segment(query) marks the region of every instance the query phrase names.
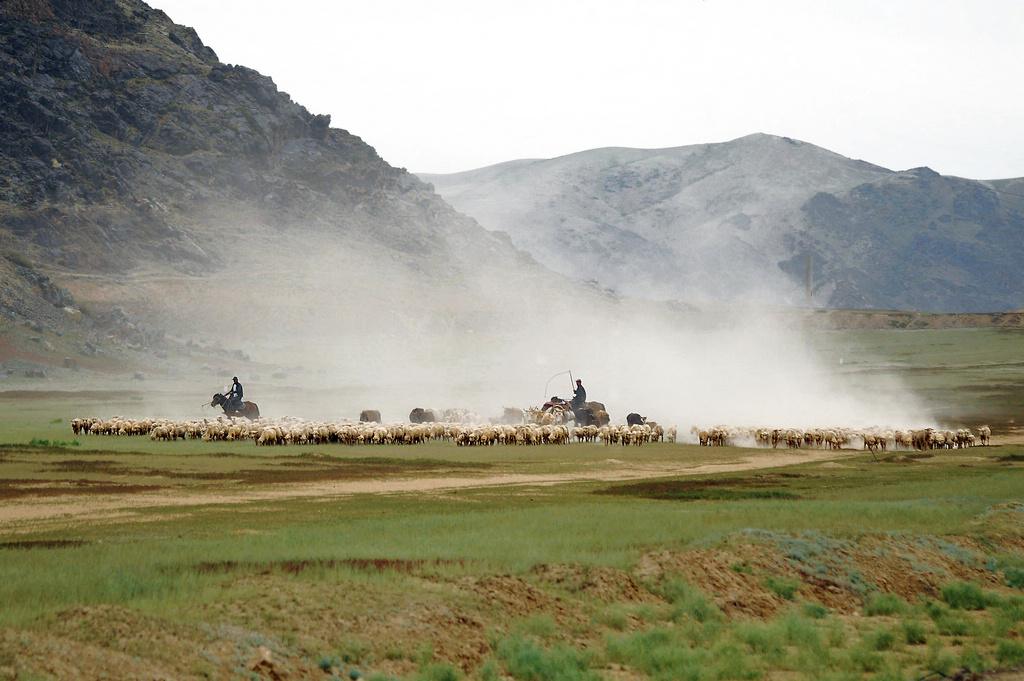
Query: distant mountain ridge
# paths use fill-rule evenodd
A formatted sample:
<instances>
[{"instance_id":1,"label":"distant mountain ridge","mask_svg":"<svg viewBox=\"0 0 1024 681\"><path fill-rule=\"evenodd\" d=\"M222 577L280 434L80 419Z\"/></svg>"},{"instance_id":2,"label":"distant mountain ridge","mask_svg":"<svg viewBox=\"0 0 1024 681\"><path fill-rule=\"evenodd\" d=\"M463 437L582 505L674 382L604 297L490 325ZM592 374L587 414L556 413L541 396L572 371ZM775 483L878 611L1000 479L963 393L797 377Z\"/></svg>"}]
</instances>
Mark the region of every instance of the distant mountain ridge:
<instances>
[{"instance_id":1,"label":"distant mountain ridge","mask_svg":"<svg viewBox=\"0 0 1024 681\"><path fill-rule=\"evenodd\" d=\"M901 309L931 312L1003 311L1024 308L1024 179L983 182L941 176L925 168L896 172L788 138L756 133L730 142L651 150L616 148L598 149L547 160L521 160L449 175L420 174L450 203L488 228L508 233L516 245L556 271L597 282L629 296L705 301L751 302L870 309ZM807 295L808 263L811 268L811 300Z\"/></svg>"}]
</instances>

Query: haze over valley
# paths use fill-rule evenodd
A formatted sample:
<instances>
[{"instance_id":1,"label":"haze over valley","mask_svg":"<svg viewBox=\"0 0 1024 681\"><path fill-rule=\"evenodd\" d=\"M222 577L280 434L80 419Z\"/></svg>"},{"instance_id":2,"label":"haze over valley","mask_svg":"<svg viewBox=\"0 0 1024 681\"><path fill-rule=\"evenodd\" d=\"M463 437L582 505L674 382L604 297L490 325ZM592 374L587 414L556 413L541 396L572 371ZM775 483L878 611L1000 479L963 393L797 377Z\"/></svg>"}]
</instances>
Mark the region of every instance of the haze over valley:
<instances>
[{"instance_id":1,"label":"haze over valley","mask_svg":"<svg viewBox=\"0 0 1024 681\"><path fill-rule=\"evenodd\" d=\"M816 302L868 308L899 301L915 309L1013 309L1022 290L1018 207L988 189L1017 190L1013 182L986 185L917 171L894 173L795 141L760 134L731 143L649 152L609 148L548 161L515 162L452 176L419 178L379 157L371 145L282 93L269 76L222 62L195 32L138 0L104 0L71 4L37 0L0 5L0 311L4 380L9 389L114 389L141 392L135 411L170 417L197 415L197 404L237 373L265 414L354 419L361 409L377 408L390 420L403 420L413 407L466 407L487 419L505 407L538 405L552 393L569 396L569 369L619 422L633 410L663 422L825 425L919 425L936 420L898 380L883 374L859 375L808 341L801 323L769 306L803 305L803 262L814 254ZM880 222L865 219L865 205L906 215L906 235L886 244ZM908 259L908 243L933 249ZM981 285L979 267L991 272L991 286Z\"/></svg>"}]
</instances>

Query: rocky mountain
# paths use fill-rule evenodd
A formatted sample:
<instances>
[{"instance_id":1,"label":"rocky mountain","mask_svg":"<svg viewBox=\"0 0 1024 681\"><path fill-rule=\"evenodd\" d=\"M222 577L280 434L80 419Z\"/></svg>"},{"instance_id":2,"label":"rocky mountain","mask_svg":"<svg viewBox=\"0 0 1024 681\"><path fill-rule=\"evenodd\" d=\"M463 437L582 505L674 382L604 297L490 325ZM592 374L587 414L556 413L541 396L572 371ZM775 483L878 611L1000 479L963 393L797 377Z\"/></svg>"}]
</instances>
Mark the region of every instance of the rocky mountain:
<instances>
[{"instance_id":1,"label":"rocky mountain","mask_svg":"<svg viewBox=\"0 0 1024 681\"><path fill-rule=\"evenodd\" d=\"M514 243L557 271L579 278L590 278L627 296L696 301L768 302L773 304L944 312L1006 311L1024 307L1024 179L983 182L942 176L926 168L895 172L791 139L758 134L723 143L654 150L615 148L599 149L548 160L522 160L450 175L422 175L445 199L489 228L509 233Z\"/></svg>"},{"instance_id":2,"label":"rocky mountain","mask_svg":"<svg viewBox=\"0 0 1024 681\"><path fill-rule=\"evenodd\" d=\"M268 77L245 67L221 63L193 29L174 23L165 13L137 0L1 0L0 5L0 255L0 311L11 356L59 367L67 355L79 366L99 366L99 360L80 351L131 335L133 347L235 348L254 361L297 362L338 371L383 372L386 357L403 356L410 361L460 355L464 343L547 313L536 308L529 291L544 291L552 309L562 302L605 304L606 293L567 281L513 247L507 236L490 232L455 210L412 174L388 164L365 142L295 102Z\"/></svg>"}]
</instances>

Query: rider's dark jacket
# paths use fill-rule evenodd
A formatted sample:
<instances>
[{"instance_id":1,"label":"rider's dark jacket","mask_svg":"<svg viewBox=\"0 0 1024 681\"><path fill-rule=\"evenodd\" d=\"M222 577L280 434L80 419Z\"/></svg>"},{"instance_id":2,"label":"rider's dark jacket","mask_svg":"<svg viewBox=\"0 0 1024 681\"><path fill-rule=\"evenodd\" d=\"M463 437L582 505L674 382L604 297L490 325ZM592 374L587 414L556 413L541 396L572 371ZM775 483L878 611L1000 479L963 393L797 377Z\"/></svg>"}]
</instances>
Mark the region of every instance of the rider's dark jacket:
<instances>
[{"instance_id":1,"label":"rider's dark jacket","mask_svg":"<svg viewBox=\"0 0 1024 681\"><path fill-rule=\"evenodd\" d=\"M228 395L230 399L241 401L243 396L243 392L242 383L235 381L232 385Z\"/></svg>"},{"instance_id":2,"label":"rider's dark jacket","mask_svg":"<svg viewBox=\"0 0 1024 681\"><path fill-rule=\"evenodd\" d=\"M581 383L576 386L574 392L574 396L572 400L572 404L575 409L581 406L586 402L586 391Z\"/></svg>"}]
</instances>

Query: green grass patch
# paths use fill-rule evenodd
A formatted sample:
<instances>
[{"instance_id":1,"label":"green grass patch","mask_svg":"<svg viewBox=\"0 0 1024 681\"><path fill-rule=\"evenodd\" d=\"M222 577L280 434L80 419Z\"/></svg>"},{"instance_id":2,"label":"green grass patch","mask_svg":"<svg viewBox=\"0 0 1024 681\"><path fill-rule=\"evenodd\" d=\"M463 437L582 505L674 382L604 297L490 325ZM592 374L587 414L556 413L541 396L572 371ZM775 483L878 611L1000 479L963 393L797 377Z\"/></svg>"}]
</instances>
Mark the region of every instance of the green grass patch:
<instances>
[{"instance_id":1,"label":"green grass patch","mask_svg":"<svg viewBox=\"0 0 1024 681\"><path fill-rule=\"evenodd\" d=\"M793 600L801 585L800 580L793 578L769 577L764 580L763 585L777 595L786 600Z\"/></svg>"},{"instance_id":2,"label":"green grass patch","mask_svg":"<svg viewBox=\"0 0 1024 681\"><path fill-rule=\"evenodd\" d=\"M29 443L30 446L37 447L50 447L57 448L80 447L81 443L77 440L65 441L49 441L51 440L33 438Z\"/></svg>"},{"instance_id":3,"label":"green grass patch","mask_svg":"<svg viewBox=\"0 0 1024 681\"><path fill-rule=\"evenodd\" d=\"M985 610L988 604L988 599L982 589L974 583L959 581L941 586L940 592L943 600L953 609L966 610Z\"/></svg>"},{"instance_id":4,"label":"green grass patch","mask_svg":"<svg viewBox=\"0 0 1024 681\"><path fill-rule=\"evenodd\" d=\"M678 632L663 628L654 628L649 630L607 639L606 648L609 658L613 661L640 671L653 679L659 680L686 680L699 681L716 677L715 668L720 662L713 650L692 647L679 637ZM730 676L724 678L745 678L742 676Z\"/></svg>"},{"instance_id":5,"label":"green grass patch","mask_svg":"<svg viewBox=\"0 0 1024 681\"><path fill-rule=\"evenodd\" d=\"M461 681L464 677L462 673L457 668L452 665L444 664L428 664L423 667L416 676L417 681Z\"/></svg>"},{"instance_id":6,"label":"green grass patch","mask_svg":"<svg viewBox=\"0 0 1024 681\"><path fill-rule=\"evenodd\" d=\"M807 617L817 620L827 617L829 613L829 609L823 605L813 602L803 604L801 611Z\"/></svg>"},{"instance_id":7,"label":"green grass patch","mask_svg":"<svg viewBox=\"0 0 1024 681\"><path fill-rule=\"evenodd\" d=\"M699 623L703 623L723 619L722 613L704 594L681 578L675 578L664 583L660 588L661 596L670 603L669 619L676 622L686 619L691 619Z\"/></svg>"},{"instance_id":8,"label":"green grass patch","mask_svg":"<svg viewBox=\"0 0 1024 681\"><path fill-rule=\"evenodd\" d=\"M755 477L748 480L688 480L647 482L612 486L599 491L600 494L606 494L650 499L684 501L710 500L714 501L763 500L781 499L788 500L801 498L797 492L786 489L761 487L763 483Z\"/></svg>"},{"instance_id":9,"label":"green grass patch","mask_svg":"<svg viewBox=\"0 0 1024 681\"><path fill-rule=\"evenodd\" d=\"M557 645L549 648L545 648L526 638L519 636L510 636L500 641L496 647L496 654L512 677L521 681L599 681L602 677L595 671L590 669L591 654L566 646Z\"/></svg>"},{"instance_id":10,"label":"green grass patch","mask_svg":"<svg viewBox=\"0 0 1024 681\"><path fill-rule=\"evenodd\" d=\"M925 624L917 620L907 620L900 623L900 627L905 643L909 645L921 645L928 642L928 629Z\"/></svg>"},{"instance_id":11,"label":"green grass patch","mask_svg":"<svg viewBox=\"0 0 1024 681\"><path fill-rule=\"evenodd\" d=\"M1016 667L1024 665L1024 643L1018 640L1007 640L998 642L996 647L995 654L996 659L1002 667Z\"/></svg>"},{"instance_id":12,"label":"green grass patch","mask_svg":"<svg viewBox=\"0 0 1024 681\"><path fill-rule=\"evenodd\" d=\"M1007 585L1017 589L1024 589L1024 567L1011 566L1004 569L1004 578Z\"/></svg>"},{"instance_id":13,"label":"green grass patch","mask_svg":"<svg viewBox=\"0 0 1024 681\"><path fill-rule=\"evenodd\" d=\"M870 596L864 608L864 614L867 616L888 616L900 614L906 607L906 603L899 596L889 593L877 593Z\"/></svg>"}]
</instances>

